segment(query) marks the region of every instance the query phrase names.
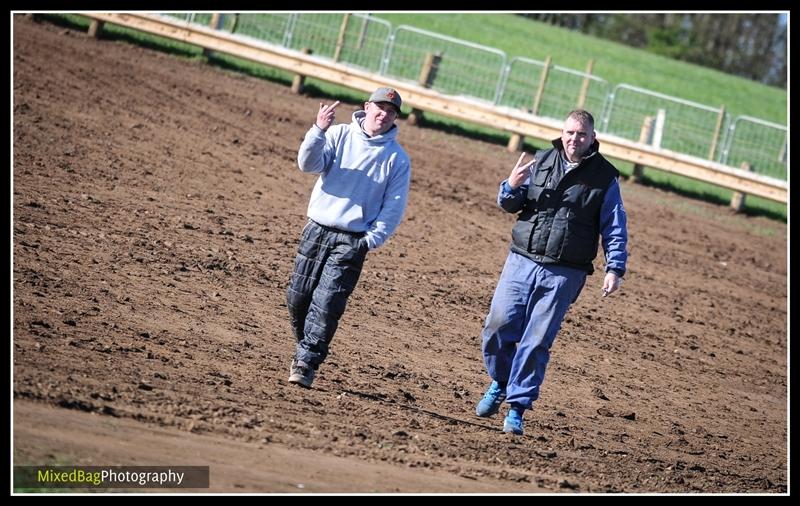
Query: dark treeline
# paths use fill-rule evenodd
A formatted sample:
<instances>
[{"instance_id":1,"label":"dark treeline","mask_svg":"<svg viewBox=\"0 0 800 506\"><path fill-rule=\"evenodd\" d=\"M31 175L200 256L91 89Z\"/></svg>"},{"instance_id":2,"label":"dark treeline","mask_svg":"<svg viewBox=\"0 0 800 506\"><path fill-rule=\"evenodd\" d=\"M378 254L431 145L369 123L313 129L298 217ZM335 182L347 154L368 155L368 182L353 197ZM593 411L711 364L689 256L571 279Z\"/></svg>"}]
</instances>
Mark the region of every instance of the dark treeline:
<instances>
[{"instance_id":1,"label":"dark treeline","mask_svg":"<svg viewBox=\"0 0 800 506\"><path fill-rule=\"evenodd\" d=\"M636 13L628 14L606 13L578 14L560 13L529 13L522 16L643 49L672 58L697 64L771 85L785 88L787 80L787 28L784 17L776 13L691 13Z\"/></svg>"}]
</instances>

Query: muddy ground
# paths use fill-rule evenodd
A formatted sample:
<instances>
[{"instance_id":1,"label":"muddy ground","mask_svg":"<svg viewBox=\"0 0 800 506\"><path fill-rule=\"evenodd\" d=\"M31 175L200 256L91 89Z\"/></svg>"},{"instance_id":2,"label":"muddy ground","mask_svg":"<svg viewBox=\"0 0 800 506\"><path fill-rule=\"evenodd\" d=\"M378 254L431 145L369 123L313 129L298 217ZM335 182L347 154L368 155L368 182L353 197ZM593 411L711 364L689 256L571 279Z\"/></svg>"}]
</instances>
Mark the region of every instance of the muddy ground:
<instances>
[{"instance_id":1,"label":"muddy ground","mask_svg":"<svg viewBox=\"0 0 800 506\"><path fill-rule=\"evenodd\" d=\"M496 188L518 158L502 146L400 123L400 139L412 158L413 178L408 211L397 233L382 249L372 252L312 391L286 383L293 347L284 297L314 178L297 170L296 151L322 99L292 94L287 86L225 71L206 64L16 16L13 21L13 387L15 464L211 465L211 491L312 492L787 492L787 226L766 218L735 215L729 209L622 181L630 229L630 268L620 293L602 300L600 274L590 277L555 343L541 398L526 416L526 436L514 437L501 433L502 417L476 419L473 409L488 383L480 352L480 329L508 248L513 217L495 207ZM345 122L358 104L341 104L338 119Z\"/></svg>"}]
</instances>

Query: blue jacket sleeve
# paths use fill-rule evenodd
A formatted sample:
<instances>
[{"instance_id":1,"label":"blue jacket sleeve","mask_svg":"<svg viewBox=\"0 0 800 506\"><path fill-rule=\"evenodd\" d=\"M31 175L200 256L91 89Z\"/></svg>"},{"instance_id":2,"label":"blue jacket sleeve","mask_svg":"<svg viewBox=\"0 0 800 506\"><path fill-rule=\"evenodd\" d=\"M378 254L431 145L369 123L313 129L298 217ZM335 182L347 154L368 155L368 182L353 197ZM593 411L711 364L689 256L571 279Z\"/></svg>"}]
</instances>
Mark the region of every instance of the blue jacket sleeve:
<instances>
[{"instance_id":1,"label":"blue jacket sleeve","mask_svg":"<svg viewBox=\"0 0 800 506\"><path fill-rule=\"evenodd\" d=\"M618 181L615 179L607 190L600 212L600 227L603 247L606 260L606 272L612 271L621 277L626 273L628 233L627 235L627 219L625 210L622 200Z\"/></svg>"},{"instance_id":2,"label":"blue jacket sleeve","mask_svg":"<svg viewBox=\"0 0 800 506\"><path fill-rule=\"evenodd\" d=\"M504 180L500 186L497 199L498 205L507 212L512 213L520 212L524 204L528 189L528 184L526 183L515 189L511 188L507 180Z\"/></svg>"}]
</instances>

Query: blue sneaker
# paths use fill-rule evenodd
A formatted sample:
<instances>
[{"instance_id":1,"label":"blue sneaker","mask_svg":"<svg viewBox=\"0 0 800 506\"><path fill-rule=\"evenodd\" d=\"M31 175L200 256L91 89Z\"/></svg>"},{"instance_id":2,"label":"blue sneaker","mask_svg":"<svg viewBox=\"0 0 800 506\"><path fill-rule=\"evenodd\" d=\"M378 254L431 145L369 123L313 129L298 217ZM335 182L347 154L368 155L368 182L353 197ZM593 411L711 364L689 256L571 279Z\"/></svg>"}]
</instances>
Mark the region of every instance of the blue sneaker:
<instances>
[{"instance_id":1,"label":"blue sneaker","mask_svg":"<svg viewBox=\"0 0 800 506\"><path fill-rule=\"evenodd\" d=\"M488 417L498 413L501 405L506 398L505 387L500 385L497 381L493 381L489 387L481 401L477 404L476 411L476 415L480 417Z\"/></svg>"},{"instance_id":2,"label":"blue sneaker","mask_svg":"<svg viewBox=\"0 0 800 506\"><path fill-rule=\"evenodd\" d=\"M507 433L512 433L516 435L523 435L523 418L524 408L512 405L504 421L503 431Z\"/></svg>"}]
</instances>

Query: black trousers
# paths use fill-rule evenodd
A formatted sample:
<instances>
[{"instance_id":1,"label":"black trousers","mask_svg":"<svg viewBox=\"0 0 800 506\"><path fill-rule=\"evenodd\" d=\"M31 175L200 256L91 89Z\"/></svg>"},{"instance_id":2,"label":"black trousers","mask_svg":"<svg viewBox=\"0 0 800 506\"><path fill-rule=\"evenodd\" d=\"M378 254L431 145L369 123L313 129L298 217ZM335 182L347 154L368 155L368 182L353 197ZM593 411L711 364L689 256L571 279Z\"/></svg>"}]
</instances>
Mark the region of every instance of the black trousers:
<instances>
[{"instance_id":1,"label":"black trousers","mask_svg":"<svg viewBox=\"0 0 800 506\"><path fill-rule=\"evenodd\" d=\"M303 231L293 272L287 292L287 303L293 332L297 342L296 346L295 359L316 369L327 357L330 343L338 327L338 323L345 310L347 300L357 284L368 249L361 239L365 234L342 231L320 225L310 219Z\"/></svg>"}]
</instances>

